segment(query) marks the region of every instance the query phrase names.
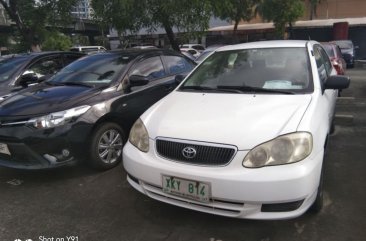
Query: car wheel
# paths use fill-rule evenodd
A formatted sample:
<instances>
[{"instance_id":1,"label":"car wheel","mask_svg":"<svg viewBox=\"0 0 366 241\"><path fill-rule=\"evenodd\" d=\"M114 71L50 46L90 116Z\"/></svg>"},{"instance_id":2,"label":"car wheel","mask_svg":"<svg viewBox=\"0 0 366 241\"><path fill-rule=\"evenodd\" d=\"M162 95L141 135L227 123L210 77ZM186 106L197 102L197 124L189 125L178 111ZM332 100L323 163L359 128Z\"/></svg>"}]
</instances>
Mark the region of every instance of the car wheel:
<instances>
[{"instance_id":1,"label":"car wheel","mask_svg":"<svg viewBox=\"0 0 366 241\"><path fill-rule=\"evenodd\" d=\"M319 186L317 192L316 198L314 202L310 208L310 211L316 213L320 212L323 206L323 195L324 197L323 191L323 187L324 179L323 181L324 171L324 164L323 162L319 184Z\"/></svg>"},{"instance_id":2,"label":"car wheel","mask_svg":"<svg viewBox=\"0 0 366 241\"><path fill-rule=\"evenodd\" d=\"M113 168L121 162L122 158L122 151L125 138L124 132L120 126L114 123L104 123L99 126L94 132L92 136L91 142L90 155L90 164L95 168L101 170L107 170Z\"/></svg>"}]
</instances>

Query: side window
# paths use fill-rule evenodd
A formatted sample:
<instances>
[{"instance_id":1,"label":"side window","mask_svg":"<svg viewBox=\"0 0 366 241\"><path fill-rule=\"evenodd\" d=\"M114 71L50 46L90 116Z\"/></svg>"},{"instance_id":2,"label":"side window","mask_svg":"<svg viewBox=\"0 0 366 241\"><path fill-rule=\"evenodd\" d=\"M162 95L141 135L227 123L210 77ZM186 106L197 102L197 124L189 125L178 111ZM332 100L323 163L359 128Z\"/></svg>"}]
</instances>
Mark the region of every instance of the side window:
<instances>
[{"instance_id":1,"label":"side window","mask_svg":"<svg viewBox=\"0 0 366 241\"><path fill-rule=\"evenodd\" d=\"M169 74L173 75L181 73L190 71L193 67L193 65L189 63L186 59L178 56L164 56L164 58Z\"/></svg>"},{"instance_id":2,"label":"side window","mask_svg":"<svg viewBox=\"0 0 366 241\"><path fill-rule=\"evenodd\" d=\"M82 55L75 55L71 54L67 54L65 55L64 56L64 66L68 65L69 64L82 57Z\"/></svg>"},{"instance_id":3,"label":"side window","mask_svg":"<svg viewBox=\"0 0 366 241\"><path fill-rule=\"evenodd\" d=\"M320 52L319 51L319 50L316 46L314 49L314 56L316 61L317 67L318 72L320 80L322 85L324 84L328 76L327 73L324 61Z\"/></svg>"},{"instance_id":4,"label":"side window","mask_svg":"<svg viewBox=\"0 0 366 241\"><path fill-rule=\"evenodd\" d=\"M324 61L326 70L328 74L329 76L331 72L333 67L332 66L331 62L328 55L326 53L322 48L319 48L319 50L321 54Z\"/></svg>"},{"instance_id":5,"label":"side window","mask_svg":"<svg viewBox=\"0 0 366 241\"><path fill-rule=\"evenodd\" d=\"M41 77L47 75L52 75L56 73L63 68L63 66L61 56L51 56L53 57L48 57L41 59L29 66L23 74L33 73L38 76L36 77Z\"/></svg>"},{"instance_id":6,"label":"side window","mask_svg":"<svg viewBox=\"0 0 366 241\"><path fill-rule=\"evenodd\" d=\"M166 76L164 68L161 60L160 57L156 56L157 57L152 57L141 61L134 65L131 72L130 71L129 76L133 75L137 75L145 77L147 77L150 81L165 77Z\"/></svg>"}]
</instances>

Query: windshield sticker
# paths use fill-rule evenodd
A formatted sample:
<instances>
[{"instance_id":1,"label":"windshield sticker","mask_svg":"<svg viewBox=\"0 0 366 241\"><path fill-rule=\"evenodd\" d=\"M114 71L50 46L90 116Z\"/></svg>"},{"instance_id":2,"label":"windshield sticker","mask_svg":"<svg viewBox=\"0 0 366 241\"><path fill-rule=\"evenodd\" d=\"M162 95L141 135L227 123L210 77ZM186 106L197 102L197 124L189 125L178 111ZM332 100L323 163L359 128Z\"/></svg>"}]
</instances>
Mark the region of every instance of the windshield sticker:
<instances>
[{"instance_id":1,"label":"windshield sticker","mask_svg":"<svg viewBox=\"0 0 366 241\"><path fill-rule=\"evenodd\" d=\"M283 80L273 80L269 81L266 81L263 87L265 89L302 89L302 86L300 85L293 85L291 81Z\"/></svg>"}]
</instances>

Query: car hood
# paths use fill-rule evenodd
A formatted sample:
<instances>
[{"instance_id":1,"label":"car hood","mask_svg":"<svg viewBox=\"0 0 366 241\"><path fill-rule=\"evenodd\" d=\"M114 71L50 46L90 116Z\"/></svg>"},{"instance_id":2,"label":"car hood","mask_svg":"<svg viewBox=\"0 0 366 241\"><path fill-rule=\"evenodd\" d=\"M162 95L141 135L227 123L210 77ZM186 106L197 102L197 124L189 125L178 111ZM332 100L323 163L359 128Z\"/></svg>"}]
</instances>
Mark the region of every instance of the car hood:
<instances>
[{"instance_id":1,"label":"car hood","mask_svg":"<svg viewBox=\"0 0 366 241\"><path fill-rule=\"evenodd\" d=\"M176 91L169 95L164 99L156 104L142 115L142 119L149 133L150 138L164 137L218 143L233 145L237 146L239 150L247 150L251 149L257 145L272 139L280 135L288 133L295 132L307 108L311 101L311 95L307 95L243 94L201 93L183 92Z\"/></svg>"},{"instance_id":2,"label":"car hood","mask_svg":"<svg viewBox=\"0 0 366 241\"><path fill-rule=\"evenodd\" d=\"M74 107L79 103L99 93L101 91L93 88L79 86L56 86L44 84L40 84L25 89L13 94L0 103L0 116L27 116L40 115L60 111Z\"/></svg>"}]
</instances>

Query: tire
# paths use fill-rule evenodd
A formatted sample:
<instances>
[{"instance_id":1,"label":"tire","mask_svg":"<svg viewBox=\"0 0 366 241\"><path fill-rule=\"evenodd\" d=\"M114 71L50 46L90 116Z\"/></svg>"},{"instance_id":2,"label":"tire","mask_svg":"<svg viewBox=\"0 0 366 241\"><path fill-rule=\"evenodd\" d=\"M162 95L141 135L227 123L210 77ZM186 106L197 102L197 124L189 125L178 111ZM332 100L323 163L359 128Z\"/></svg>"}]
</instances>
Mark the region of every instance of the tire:
<instances>
[{"instance_id":1,"label":"tire","mask_svg":"<svg viewBox=\"0 0 366 241\"><path fill-rule=\"evenodd\" d=\"M90 158L89 162L93 168L100 170L107 170L112 168L116 166L121 162L122 158L122 151L125 139L125 135L121 127L114 123L109 122L99 125L95 130L92 135L90 147Z\"/></svg>"},{"instance_id":2,"label":"tire","mask_svg":"<svg viewBox=\"0 0 366 241\"><path fill-rule=\"evenodd\" d=\"M314 213L318 213L322 210L323 206L324 196L323 192L324 178L323 179L324 173L324 164L323 162L319 184L319 186L317 192L316 198L314 202L310 208L309 211L313 212Z\"/></svg>"}]
</instances>

